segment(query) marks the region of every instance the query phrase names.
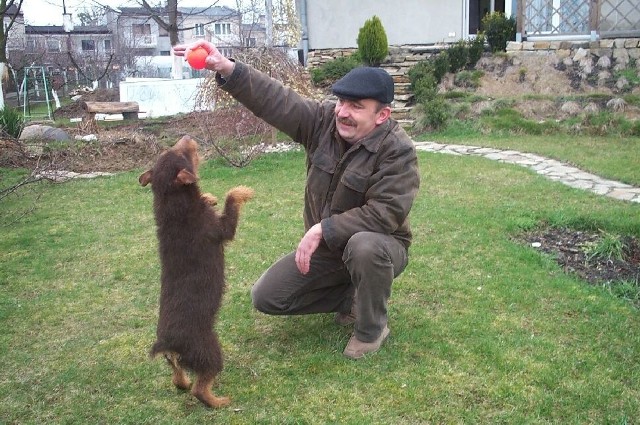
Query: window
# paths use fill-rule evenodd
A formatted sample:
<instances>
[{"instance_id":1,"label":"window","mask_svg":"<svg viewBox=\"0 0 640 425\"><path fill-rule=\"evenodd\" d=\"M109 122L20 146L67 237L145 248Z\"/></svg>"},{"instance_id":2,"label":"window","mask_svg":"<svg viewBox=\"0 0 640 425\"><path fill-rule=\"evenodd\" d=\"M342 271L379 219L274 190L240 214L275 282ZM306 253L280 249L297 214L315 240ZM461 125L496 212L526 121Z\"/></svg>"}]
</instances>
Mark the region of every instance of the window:
<instances>
[{"instance_id":1,"label":"window","mask_svg":"<svg viewBox=\"0 0 640 425\"><path fill-rule=\"evenodd\" d=\"M229 23L216 23L214 26L214 31L216 35L226 35L231 34L231 24Z\"/></svg>"},{"instance_id":2,"label":"window","mask_svg":"<svg viewBox=\"0 0 640 425\"><path fill-rule=\"evenodd\" d=\"M111 44L111 40L107 39L105 39L104 42L104 48L105 52L111 52L112 49Z\"/></svg>"},{"instance_id":3,"label":"window","mask_svg":"<svg viewBox=\"0 0 640 425\"><path fill-rule=\"evenodd\" d=\"M61 51L60 46L60 41L58 40L47 40L46 43L46 48L47 52L59 52Z\"/></svg>"},{"instance_id":4,"label":"window","mask_svg":"<svg viewBox=\"0 0 640 425\"><path fill-rule=\"evenodd\" d=\"M205 35L205 31L204 24L195 24L194 29L194 35L197 36L203 36Z\"/></svg>"},{"instance_id":5,"label":"window","mask_svg":"<svg viewBox=\"0 0 640 425\"><path fill-rule=\"evenodd\" d=\"M168 50L164 51L160 51L160 56L170 56L170 51Z\"/></svg>"},{"instance_id":6,"label":"window","mask_svg":"<svg viewBox=\"0 0 640 425\"><path fill-rule=\"evenodd\" d=\"M159 26L158 31L158 35L161 37L168 37L169 35L168 31L165 29Z\"/></svg>"},{"instance_id":7,"label":"window","mask_svg":"<svg viewBox=\"0 0 640 425\"><path fill-rule=\"evenodd\" d=\"M81 47L83 52L94 51L95 51L95 41L93 40L81 40Z\"/></svg>"},{"instance_id":8,"label":"window","mask_svg":"<svg viewBox=\"0 0 640 425\"><path fill-rule=\"evenodd\" d=\"M252 37L249 37L245 38L245 47L256 47L256 38Z\"/></svg>"},{"instance_id":9,"label":"window","mask_svg":"<svg viewBox=\"0 0 640 425\"><path fill-rule=\"evenodd\" d=\"M151 28L150 24L134 24L132 25L132 29L133 35L139 36L137 35L151 35Z\"/></svg>"},{"instance_id":10,"label":"window","mask_svg":"<svg viewBox=\"0 0 640 425\"><path fill-rule=\"evenodd\" d=\"M26 52L29 53L35 53L36 49L36 44L35 40L27 40L26 43Z\"/></svg>"},{"instance_id":11,"label":"window","mask_svg":"<svg viewBox=\"0 0 640 425\"><path fill-rule=\"evenodd\" d=\"M229 57L233 56L232 52L233 54L232 48L220 48L218 49L223 56Z\"/></svg>"},{"instance_id":12,"label":"window","mask_svg":"<svg viewBox=\"0 0 640 425\"><path fill-rule=\"evenodd\" d=\"M588 33L589 11L589 0L528 0L525 4L525 17L526 15L525 29L526 33L531 35L542 34L552 34L569 33L584 34Z\"/></svg>"}]
</instances>

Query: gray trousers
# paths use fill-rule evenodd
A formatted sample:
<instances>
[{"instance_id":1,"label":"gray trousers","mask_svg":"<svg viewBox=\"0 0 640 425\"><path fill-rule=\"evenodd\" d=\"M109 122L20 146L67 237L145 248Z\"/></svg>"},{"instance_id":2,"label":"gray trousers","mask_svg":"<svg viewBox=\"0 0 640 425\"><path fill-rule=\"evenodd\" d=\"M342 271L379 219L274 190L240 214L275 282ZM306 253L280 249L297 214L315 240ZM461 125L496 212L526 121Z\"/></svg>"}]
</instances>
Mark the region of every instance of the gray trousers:
<instances>
[{"instance_id":1,"label":"gray trousers","mask_svg":"<svg viewBox=\"0 0 640 425\"><path fill-rule=\"evenodd\" d=\"M337 312L348 313L351 309L352 303L357 290L357 300L355 305L356 321L354 328L355 335L361 342L371 342L377 339L387 323L387 302L390 296L393 279L402 273L408 263L408 256L406 248L392 236L370 232L360 232L351 237L343 252L330 251L323 242L311 257L310 270L306 275L300 273L295 263L295 251L281 258L264 273L253 286L251 296L256 309L267 314L278 315L295 315Z\"/></svg>"}]
</instances>

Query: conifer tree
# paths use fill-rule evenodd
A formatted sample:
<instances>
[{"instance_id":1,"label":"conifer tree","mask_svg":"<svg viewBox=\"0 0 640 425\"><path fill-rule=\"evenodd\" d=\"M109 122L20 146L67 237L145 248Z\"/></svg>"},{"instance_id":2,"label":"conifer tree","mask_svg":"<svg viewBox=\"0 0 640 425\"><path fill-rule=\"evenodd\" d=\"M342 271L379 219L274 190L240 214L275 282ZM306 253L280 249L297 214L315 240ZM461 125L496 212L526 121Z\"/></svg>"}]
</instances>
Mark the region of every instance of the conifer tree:
<instances>
[{"instance_id":1,"label":"conifer tree","mask_svg":"<svg viewBox=\"0 0 640 425\"><path fill-rule=\"evenodd\" d=\"M365 22L362 28L360 28L357 40L358 50L362 60L366 64L370 66L379 66L384 60L388 53L388 43L387 36L381 21L375 14L373 17Z\"/></svg>"}]
</instances>

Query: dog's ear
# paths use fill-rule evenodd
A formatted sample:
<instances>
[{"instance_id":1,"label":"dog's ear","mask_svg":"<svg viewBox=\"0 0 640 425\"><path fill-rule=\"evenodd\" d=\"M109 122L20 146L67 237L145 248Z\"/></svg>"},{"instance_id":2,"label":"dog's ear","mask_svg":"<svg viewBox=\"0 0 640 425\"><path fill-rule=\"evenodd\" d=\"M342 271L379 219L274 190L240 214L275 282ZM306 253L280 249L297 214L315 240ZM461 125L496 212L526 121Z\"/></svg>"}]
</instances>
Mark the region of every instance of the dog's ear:
<instances>
[{"instance_id":1,"label":"dog's ear","mask_svg":"<svg viewBox=\"0 0 640 425\"><path fill-rule=\"evenodd\" d=\"M176 176L176 181L178 184L187 185L196 183L197 179L197 177L192 173L185 169L181 169L178 173L177 178Z\"/></svg>"},{"instance_id":2,"label":"dog's ear","mask_svg":"<svg viewBox=\"0 0 640 425\"><path fill-rule=\"evenodd\" d=\"M152 179L152 174L153 174L152 170L148 170L139 177L139 182L143 187L150 183Z\"/></svg>"}]
</instances>

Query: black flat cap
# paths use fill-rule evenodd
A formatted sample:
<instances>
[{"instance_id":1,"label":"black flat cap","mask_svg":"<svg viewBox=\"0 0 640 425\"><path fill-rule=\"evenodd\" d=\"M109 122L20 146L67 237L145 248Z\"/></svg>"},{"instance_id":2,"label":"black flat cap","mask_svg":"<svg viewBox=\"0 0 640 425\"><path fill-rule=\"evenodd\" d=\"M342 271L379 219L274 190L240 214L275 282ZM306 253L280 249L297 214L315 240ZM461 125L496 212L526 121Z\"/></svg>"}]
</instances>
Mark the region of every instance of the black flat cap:
<instances>
[{"instance_id":1,"label":"black flat cap","mask_svg":"<svg viewBox=\"0 0 640 425\"><path fill-rule=\"evenodd\" d=\"M359 67L351 70L343 77L334 83L332 87L333 94L341 98L350 100L373 99L385 104L392 103L394 96L394 83L392 78L384 69L372 67Z\"/></svg>"}]
</instances>

